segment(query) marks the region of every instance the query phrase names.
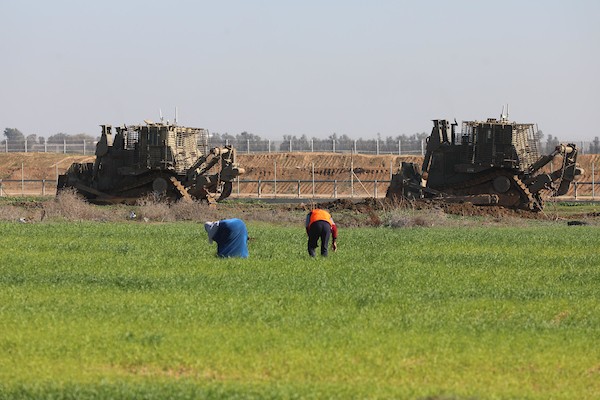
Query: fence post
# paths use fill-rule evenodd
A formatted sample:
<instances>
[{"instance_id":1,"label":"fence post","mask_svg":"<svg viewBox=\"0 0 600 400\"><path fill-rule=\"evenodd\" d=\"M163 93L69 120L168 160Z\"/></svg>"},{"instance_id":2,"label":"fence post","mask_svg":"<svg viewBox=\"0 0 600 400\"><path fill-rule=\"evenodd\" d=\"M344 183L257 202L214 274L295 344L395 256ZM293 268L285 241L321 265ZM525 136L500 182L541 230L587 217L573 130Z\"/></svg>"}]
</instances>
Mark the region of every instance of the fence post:
<instances>
[{"instance_id":1,"label":"fence post","mask_svg":"<svg viewBox=\"0 0 600 400\"><path fill-rule=\"evenodd\" d=\"M314 139L311 139L311 152L314 152Z\"/></svg>"},{"instance_id":2,"label":"fence post","mask_svg":"<svg viewBox=\"0 0 600 400\"><path fill-rule=\"evenodd\" d=\"M333 195L334 199L337 199L337 180L338 179L334 180L334 185L333 189L334 187Z\"/></svg>"},{"instance_id":3,"label":"fence post","mask_svg":"<svg viewBox=\"0 0 600 400\"><path fill-rule=\"evenodd\" d=\"M292 140L290 137L289 146L289 151L291 154L292 150Z\"/></svg>"},{"instance_id":4,"label":"fence post","mask_svg":"<svg viewBox=\"0 0 600 400\"><path fill-rule=\"evenodd\" d=\"M355 197L354 196L354 179L353 164L353 160L351 160L350 180L351 192L351 198Z\"/></svg>"},{"instance_id":5,"label":"fence post","mask_svg":"<svg viewBox=\"0 0 600 400\"><path fill-rule=\"evenodd\" d=\"M42 179L42 196L45 196L45 179Z\"/></svg>"},{"instance_id":6,"label":"fence post","mask_svg":"<svg viewBox=\"0 0 600 400\"><path fill-rule=\"evenodd\" d=\"M376 155L379 155L379 140L377 137L376 142Z\"/></svg>"},{"instance_id":7,"label":"fence post","mask_svg":"<svg viewBox=\"0 0 600 400\"><path fill-rule=\"evenodd\" d=\"M595 166L593 162L592 163L592 199L594 199L595 195Z\"/></svg>"},{"instance_id":8,"label":"fence post","mask_svg":"<svg viewBox=\"0 0 600 400\"><path fill-rule=\"evenodd\" d=\"M297 182L297 194L299 198L301 195L301 182L299 179Z\"/></svg>"},{"instance_id":9,"label":"fence post","mask_svg":"<svg viewBox=\"0 0 600 400\"><path fill-rule=\"evenodd\" d=\"M257 194L260 199L261 193L261 181L259 178L258 183Z\"/></svg>"},{"instance_id":10,"label":"fence post","mask_svg":"<svg viewBox=\"0 0 600 400\"><path fill-rule=\"evenodd\" d=\"M26 138L25 138L24 143L24 145L25 153L29 152L28 151L28 142Z\"/></svg>"},{"instance_id":11,"label":"fence post","mask_svg":"<svg viewBox=\"0 0 600 400\"><path fill-rule=\"evenodd\" d=\"M425 152L424 151L424 143L425 143L424 139L422 140L421 141L421 156L424 156Z\"/></svg>"},{"instance_id":12,"label":"fence post","mask_svg":"<svg viewBox=\"0 0 600 400\"><path fill-rule=\"evenodd\" d=\"M237 194L239 198L240 192L240 179L238 174L237 179Z\"/></svg>"},{"instance_id":13,"label":"fence post","mask_svg":"<svg viewBox=\"0 0 600 400\"><path fill-rule=\"evenodd\" d=\"M85 138L83 141L83 155L86 155L86 151Z\"/></svg>"},{"instance_id":14,"label":"fence post","mask_svg":"<svg viewBox=\"0 0 600 400\"><path fill-rule=\"evenodd\" d=\"M336 152L335 143L335 139L332 139L332 148L334 154Z\"/></svg>"},{"instance_id":15,"label":"fence post","mask_svg":"<svg viewBox=\"0 0 600 400\"><path fill-rule=\"evenodd\" d=\"M278 162L274 161L274 197L278 196L277 195L277 163Z\"/></svg>"},{"instance_id":16,"label":"fence post","mask_svg":"<svg viewBox=\"0 0 600 400\"><path fill-rule=\"evenodd\" d=\"M574 197L576 201L577 199L577 194L578 182L575 181L573 182L574 186Z\"/></svg>"},{"instance_id":17,"label":"fence post","mask_svg":"<svg viewBox=\"0 0 600 400\"><path fill-rule=\"evenodd\" d=\"M378 187L377 189L378 182L376 178L374 181L374 198L377 199L378 195Z\"/></svg>"},{"instance_id":18,"label":"fence post","mask_svg":"<svg viewBox=\"0 0 600 400\"><path fill-rule=\"evenodd\" d=\"M63 139L63 154L66 154L67 150L66 152L66 139Z\"/></svg>"},{"instance_id":19,"label":"fence post","mask_svg":"<svg viewBox=\"0 0 600 400\"><path fill-rule=\"evenodd\" d=\"M355 139L353 145L354 149L354 153L357 154L357 142Z\"/></svg>"},{"instance_id":20,"label":"fence post","mask_svg":"<svg viewBox=\"0 0 600 400\"><path fill-rule=\"evenodd\" d=\"M271 142L269 138L268 143L268 153L271 153Z\"/></svg>"},{"instance_id":21,"label":"fence post","mask_svg":"<svg viewBox=\"0 0 600 400\"><path fill-rule=\"evenodd\" d=\"M250 141L251 140L247 139L247 154L251 153L250 152L250 148L249 150L250 145Z\"/></svg>"},{"instance_id":22,"label":"fence post","mask_svg":"<svg viewBox=\"0 0 600 400\"><path fill-rule=\"evenodd\" d=\"M47 138L44 138L44 152L47 153Z\"/></svg>"},{"instance_id":23,"label":"fence post","mask_svg":"<svg viewBox=\"0 0 600 400\"><path fill-rule=\"evenodd\" d=\"M312 164L312 196L314 200L315 194L315 178L314 165L314 161Z\"/></svg>"},{"instance_id":24,"label":"fence post","mask_svg":"<svg viewBox=\"0 0 600 400\"><path fill-rule=\"evenodd\" d=\"M398 143L398 155L401 155L401 141L399 138Z\"/></svg>"},{"instance_id":25,"label":"fence post","mask_svg":"<svg viewBox=\"0 0 600 400\"><path fill-rule=\"evenodd\" d=\"M24 196L24 164L22 161L21 166L21 196Z\"/></svg>"}]
</instances>

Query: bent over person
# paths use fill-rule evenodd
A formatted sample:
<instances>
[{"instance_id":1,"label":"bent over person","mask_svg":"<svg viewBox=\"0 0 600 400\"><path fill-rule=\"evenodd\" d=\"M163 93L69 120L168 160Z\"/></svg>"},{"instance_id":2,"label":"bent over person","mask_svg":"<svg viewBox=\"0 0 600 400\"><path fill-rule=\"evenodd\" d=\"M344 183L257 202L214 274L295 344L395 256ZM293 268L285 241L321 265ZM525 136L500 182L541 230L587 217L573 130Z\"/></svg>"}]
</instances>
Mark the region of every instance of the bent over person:
<instances>
[{"instance_id":1,"label":"bent over person","mask_svg":"<svg viewBox=\"0 0 600 400\"><path fill-rule=\"evenodd\" d=\"M208 235L209 244L215 241L217 244L217 255L220 257L233 257L248 258L249 254L247 245L248 239L248 234L247 229L243 221L239 219L233 218L212 222L208 221L203 224Z\"/></svg>"},{"instance_id":2,"label":"bent over person","mask_svg":"<svg viewBox=\"0 0 600 400\"><path fill-rule=\"evenodd\" d=\"M328 247L330 235L332 239L332 249L335 253L337 249L337 228L329 212L321 209L314 209L307 215L305 224L308 237L308 252L311 257L315 257L315 251L318 245L319 238L321 241L321 256L328 256Z\"/></svg>"}]
</instances>

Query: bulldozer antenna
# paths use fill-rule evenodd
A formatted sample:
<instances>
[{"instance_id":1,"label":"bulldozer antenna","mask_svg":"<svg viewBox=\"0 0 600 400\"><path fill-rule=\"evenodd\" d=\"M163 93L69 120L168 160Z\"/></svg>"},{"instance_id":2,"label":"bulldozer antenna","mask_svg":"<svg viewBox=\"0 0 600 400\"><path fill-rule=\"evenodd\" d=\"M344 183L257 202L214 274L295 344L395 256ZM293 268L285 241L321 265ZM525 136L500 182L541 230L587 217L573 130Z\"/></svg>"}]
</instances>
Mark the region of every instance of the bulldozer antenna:
<instances>
[{"instance_id":1,"label":"bulldozer antenna","mask_svg":"<svg viewBox=\"0 0 600 400\"><path fill-rule=\"evenodd\" d=\"M509 107L507 103L506 108L506 114L505 111L505 107L503 104L502 109L501 116L500 120L503 121L508 121L509 113Z\"/></svg>"}]
</instances>

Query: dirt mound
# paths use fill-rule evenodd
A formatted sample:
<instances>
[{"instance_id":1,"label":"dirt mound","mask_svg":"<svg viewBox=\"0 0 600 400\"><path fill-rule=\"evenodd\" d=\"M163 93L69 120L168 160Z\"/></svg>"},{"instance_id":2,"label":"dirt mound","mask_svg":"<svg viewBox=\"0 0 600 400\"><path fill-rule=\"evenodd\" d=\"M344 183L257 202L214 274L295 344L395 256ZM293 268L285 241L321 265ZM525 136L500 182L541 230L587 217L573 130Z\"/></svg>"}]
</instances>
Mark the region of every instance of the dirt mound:
<instances>
[{"instance_id":1,"label":"dirt mound","mask_svg":"<svg viewBox=\"0 0 600 400\"><path fill-rule=\"evenodd\" d=\"M333 211L341 211L343 210L359 212L367 212L371 210L384 210L386 204L392 205L386 200L382 199L365 198L359 201L354 201L350 199L338 199L334 201L316 204L316 207Z\"/></svg>"},{"instance_id":2,"label":"dirt mound","mask_svg":"<svg viewBox=\"0 0 600 400\"><path fill-rule=\"evenodd\" d=\"M263 181L261 190L267 195L277 190L277 194L292 196L300 194L314 193L332 197L354 194L355 197L370 197L384 194L391 174L397 172L402 161L420 163L423 157L415 156L381 155L369 155L345 153L285 153L243 154L239 153L238 162L247 172L240 179L247 181ZM0 179L9 180L56 180L59 174L63 174L73 162L92 162L95 156L71 155L56 153L0 153ZM577 160L585 172L578 180L577 195L588 196L592 194L592 185L583 183L598 180L591 174L598 168L591 168L600 162L600 155L580 155ZM257 193L256 183L242 183L240 187L240 193ZM554 165L546 167L548 171L559 169L560 160L555 160ZM569 190L568 196L574 196L574 187ZM336 180L338 185L323 182ZM272 184L277 179L277 188Z\"/></svg>"},{"instance_id":3,"label":"dirt mound","mask_svg":"<svg viewBox=\"0 0 600 400\"><path fill-rule=\"evenodd\" d=\"M70 155L55 153L0 153L0 179L9 179L16 180L21 178L26 179L38 180L45 179L47 180L56 179L58 175L64 173L69 166L75 162L93 162L94 156L86 156Z\"/></svg>"},{"instance_id":4,"label":"dirt mound","mask_svg":"<svg viewBox=\"0 0 600 400\"><path fill-rule=\"evenodd\" d=\"M392 201L388 199L378 199L368 198L360 201L354 201L350 199L339 199L334 201L316 204L315 206L319 208L326 209L332 212L347 211L366 213L397 209L409 209L422 211L443 212L447 214L472 217L477 216L499 219L510 217L533 219L547 219L546 215L542 213L538 213L522 210L517 210L509 209L497 206L478 206L471 203L445 203L441 201L424 200L404 201Z\"/></svg>"}]
</instances>

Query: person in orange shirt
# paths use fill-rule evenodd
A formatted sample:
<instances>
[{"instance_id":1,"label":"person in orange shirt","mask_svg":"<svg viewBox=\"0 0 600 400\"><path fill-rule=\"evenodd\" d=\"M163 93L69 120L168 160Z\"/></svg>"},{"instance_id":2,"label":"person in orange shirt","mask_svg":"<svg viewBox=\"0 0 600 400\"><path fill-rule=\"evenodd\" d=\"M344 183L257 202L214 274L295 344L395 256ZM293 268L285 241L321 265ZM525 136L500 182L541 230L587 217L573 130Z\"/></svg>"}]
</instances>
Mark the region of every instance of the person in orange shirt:
<instances>
[{"instance_id":1,"label":"person in orange shirt","mask_svg":"<svg viewBox=\"0 0 600 400\"><path fill-rule=\"evenodd\" d=\"M308 238L308 252L311 257L315 257L315 251L318 245L319 238L321 241L321 256L328 256L328 247L330 235L332 239L332 249L335 253L337 249L337 228L329 212L321 209L314 209L307 215L305 225Z\"/></svg>"}]
</instances>

